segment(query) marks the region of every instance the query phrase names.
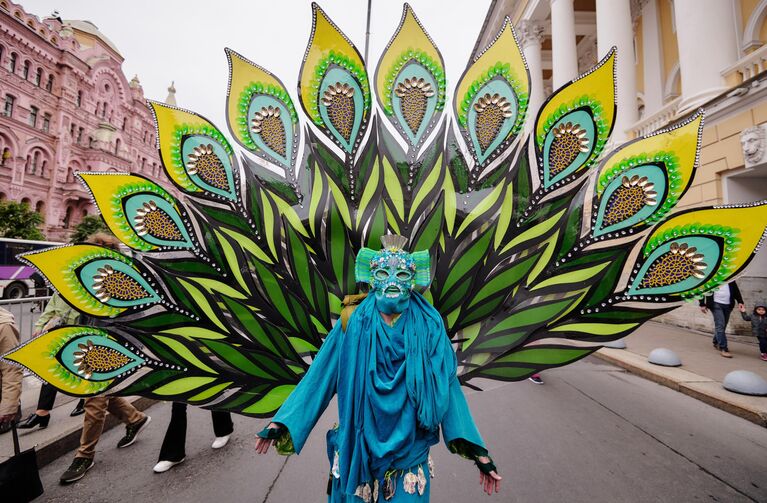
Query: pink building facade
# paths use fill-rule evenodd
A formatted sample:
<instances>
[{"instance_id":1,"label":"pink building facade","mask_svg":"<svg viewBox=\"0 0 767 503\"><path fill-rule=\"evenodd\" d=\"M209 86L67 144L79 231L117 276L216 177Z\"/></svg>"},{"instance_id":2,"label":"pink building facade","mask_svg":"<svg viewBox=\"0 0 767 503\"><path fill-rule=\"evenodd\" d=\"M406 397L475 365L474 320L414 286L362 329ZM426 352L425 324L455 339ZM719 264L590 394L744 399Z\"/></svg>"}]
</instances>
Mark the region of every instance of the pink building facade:
<instances>
[{"instance_id":1,"label":"pink building facade","mask_svg":"<svg viewBox=\"0 0 767 503\"><path fill-rule=\"evenodd\" d=\"M40 20L17 4L7 0L0 0L0 153L0 198L27 203L45 218L43 230L49 240L65 241L71 229L86 215L96 213L88 193L73 174L79 171L130 171L155 179L162 169L155 145L155 127L138 78L128 81L121 68L124 59L113 44L89 21L63 21L57 16Z\"/></svg>"}]
</instances>

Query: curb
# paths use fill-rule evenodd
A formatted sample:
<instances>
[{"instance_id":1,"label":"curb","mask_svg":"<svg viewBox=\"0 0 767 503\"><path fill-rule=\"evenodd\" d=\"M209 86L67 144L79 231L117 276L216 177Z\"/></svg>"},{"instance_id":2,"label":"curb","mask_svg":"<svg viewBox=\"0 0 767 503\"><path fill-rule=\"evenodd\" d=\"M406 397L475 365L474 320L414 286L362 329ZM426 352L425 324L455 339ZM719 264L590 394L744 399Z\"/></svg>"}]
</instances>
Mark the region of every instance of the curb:
<instances>
[{"instance_id":1,"label":"curb","mask_svg":"<svg viewBox=\"0 0 767 503\"><path fill-rule=\"evenodd\" d=\"M38 468L41 468L54 461L79 446L82 427L82 422L76 427L72 428L61 434L39 444L35 448L36 452ZM137 397L129 400L136 409L143 411L156 403L156 400L141 397ZM103 431L105 432L113 428L123 424L111 414L107 414Z\"/></svg>"},{"instance_id":2,"label":"curb","mask_svg":"<svg viewBox=\"0 0 767 503\"><path fill-rule=\"evenodd\" d=\"M731 392L724 390L718 382L705 377L699 376L683 369L671 367L659 367L646 361L642 356L642 361L633 362L631 357L626 354L622 355L618 353L627 351L603 348L591 354L595 357L624 369L633 374L667 387L749 421L762 427L767 427L767 410L762 410L745 403L738 403L739 395L733 394L732 399L727 399L725 394L731 394ZM716 393L706 389L706 385L715 383L719 385ZM687 375L688 379L674 378L677 373Z\"/></svg>"}]
</instances>

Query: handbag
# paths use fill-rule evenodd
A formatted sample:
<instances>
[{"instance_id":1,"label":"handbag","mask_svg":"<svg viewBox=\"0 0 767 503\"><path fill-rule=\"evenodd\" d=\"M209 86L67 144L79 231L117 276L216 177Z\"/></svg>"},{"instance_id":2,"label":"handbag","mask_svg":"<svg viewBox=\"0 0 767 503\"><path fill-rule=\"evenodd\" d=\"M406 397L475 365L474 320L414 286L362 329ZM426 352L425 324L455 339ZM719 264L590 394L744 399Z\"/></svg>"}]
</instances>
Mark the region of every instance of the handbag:
<instances>
[{"instance_id":1,"label":"handbag","mask_svg":"<svg viewBox=\"0 0 767 503\"><path fill-rule=\"evenodd\" d=\"M0 464L0 497L4 503L27 503L42 495L44 491L39 475L39 471L34 447L21 452L15 421L12 430L14 449L14 456Z\"/></svg>"}]
</instances>

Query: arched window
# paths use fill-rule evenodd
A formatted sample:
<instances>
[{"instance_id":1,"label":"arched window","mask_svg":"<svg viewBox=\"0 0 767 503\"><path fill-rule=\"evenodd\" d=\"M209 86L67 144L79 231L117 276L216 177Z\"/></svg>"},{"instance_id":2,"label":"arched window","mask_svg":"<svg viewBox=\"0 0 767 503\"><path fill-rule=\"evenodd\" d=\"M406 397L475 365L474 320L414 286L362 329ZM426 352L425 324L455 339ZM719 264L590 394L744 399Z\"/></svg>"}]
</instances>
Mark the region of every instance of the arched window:
<instances>
[{"instance_id":1,"label":"arched window","mask_svg":"<svg viewBox=\"0 0 767 503\"><path fill-rule=\"evenodd\" d=\"M9 147L4 147L2 151L2 155L0 158L0 166L5 166L7 162L9 162L12 157L12 154Z\"/></svg>"},{"instance_id":2,"label":"arched window","mask_svg":"<svg viewBox=\"0 0 767 503\"><path fill-rule=\"evenodd\" d=\"M127 117L124 117L123 120L122 125L122 129L123 131L126 130L127 124Z\"/></svg>"},{"instance_id":3,"label":"arched window","mask_svg":"<svg viewBox=\"0 0 767 503\"><path fill-rule=\"evenodd\" d=\"M40 87L42 80L42 75L43 71L42 68L38 68L36 71L33 82L36 86Z\"/></svg>"},{"instance_id":4,"label":"arched window","mask_svg":"<svg viewBox=\"0 0 767 503\"><path fill-rule=\"evenodd\" d=\"M11 53L10 55L8 69L11 73L15 73L17 60L17 54L15 53Z\"/></svg>"},{"instance_id":5,"label":"arched window","mask_svg":"<svg viewBox=\"0 0 767 503\"><path fill-rule=\"evenodd\" d=\"M4 47L2 46L0 46L0 64L2 64L2 60L4 53Z\"/></svg>"},{"instance_id":6,"label":"arched window","mask_svg":"<svg viewBox=\"0 0 767 503\"><path fill-rule=\"evenodd\" d=\"M43 160L42 163L41 167L40 176L44 178L47 178L47 160Z\"/></svg>"},{"instance_id":7,"label":"arched window","mask_svg":"<svg viewBox=\"0 0 767 503\"><path fill-rule=\"evenodd\" d=\"M41 200L36 203L35 210L38 213L42 215L44 211L45 205L44 201Z\"/></svg>"},{"instance_id":8,"label":"arched window","mask_svg":"<svg viewBox=\"0 0 767 503\"><path fill-rule=\"evenodd\" d=\"M15 97L11 96L12 95L7 94L5 98L4 109L4 115L7 117L12 117L13 115L14 104L15 102Z\"/></svg>"},{"instance_id":9,"label":"arched window","mask_svg":"<svg viewBox=\"0 0 767 503\"><path fill-rule=\"evenodd\" d=\"M48 131L49 133L51 116L49 113L45 113L43 116L42 130L47 133Z\"/></svg>"},{"instance_id":10,"label":"arched window","mask_svg":"<svg viewBox=\"0 0 767 503\"><path fill-rule=\"evenodd\" d=\"M107 104L105 101L103 104L101 116L103 118L101 119L106 118L107 110Z\"/></svg>"},{"instance_id":11,"label":"arched window","mask_svg":"<svg viewBox=\"0 0 767 503\"><path fill-rule=\"evenodd\" d=\"M35 151L33 155L32 154L31 162L29 166L28 173L34 175L37 173L37 169L39 164L40 164L40 153L39 151Z\"/></svg>"},{"instance_id":12,"label":"arched window","mask_svg":"<svg viewBox=\"0 0 767 503\"><path fill-rule=\"evenodd\" d=\"M46 91L51 92L52 92L53 88L54 80L54 76L51 74L50 74L47 80L46 87Z\"/></svg>"},{"instance_id":13,"label":"arched window","mask_svg":"<svg viewBox=\"0 0 767 503\"><path fill-rule=\"evenodd\" d=\"M23 204L29 206L31 205L31 201L30 198L26 197L21 200L22 205Z\"/></svg>"},{"instance_id":14,"label":"arched window","mask_svg":"<svg viewBox=\"0 0 767 503\"><path fill-rule=\"evenodd\" d=\"M115 142L115 149L114 153L115 155L119 155L120 147L121 145L121 141L118 137Z\"/></svg>"},{"instance_id":15,"label":"arched window","mask_svg":"<svg viewBox=\"0 0 767 503\"><path fill-rule=\"evenodd\" d=\"M64 228L69 228L71 223L72 214L72 210L73 210L72 206L67 206L64 218L63 219L63 224Z\"/></svg>"},{"instance_id":16,"label":"arched window","mask_svg":"<svg viewBox=\"0 0 767 503\"><path fill-rule=\"evenodd\" d=\"M5 201L7 199L7 195L5 193L1 192L0 193L0 201Z\"/></svg>"},{"instance_id":17,"label":"arched window","mask_svg":"<svg viewBox=\"0 0 767 503\"><path fill-rule=\"evenodd\" d=\"M24 64L22 74L23 77L26 81L29 77L29 72L31 64L28 60L24 62Z\"/></svg>"},{"instance_id":18,"label":"arched window","mask_svg":"<svg viewBox=\"0 0 767 503\"><path fill-rule=\"evenodd\" d=\"M146 143L147 139L147 133L149 133L145 130L143 134L143 142Z\"/></svg>"}]
</instances>

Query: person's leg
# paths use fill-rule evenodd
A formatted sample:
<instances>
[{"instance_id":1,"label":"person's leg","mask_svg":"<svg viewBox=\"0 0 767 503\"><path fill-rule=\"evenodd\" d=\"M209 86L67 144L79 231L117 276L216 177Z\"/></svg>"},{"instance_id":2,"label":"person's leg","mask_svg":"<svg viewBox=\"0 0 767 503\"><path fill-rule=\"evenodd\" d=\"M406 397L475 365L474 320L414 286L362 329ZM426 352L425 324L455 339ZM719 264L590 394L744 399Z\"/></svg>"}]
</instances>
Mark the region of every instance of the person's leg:
<instances>
[{"instance_id":1,"label":"person's leg","mask_svg":"<svg viewBox=\"0 0 767 503\"><path fill-rule=\"evenodd\" d=\"M139 411L126 399L122 397L109 397L107 408L111 414L115 415L120 421L127 425L135 424L143 420L146 415Z\"/></svg>"},{"instance_id":2,"label":"person's leg","mask_svg":"<svg viewBox=\"0 0 767 503\"><path fill-rule=\"evenodd\" d=\"M721 351L728 351L727 340L725 334L725 328L726 324L724 311L720 304L715 303L712 311L711 309L714 320L714 326L715 338Z\"/></svg>"},{"instance_id":3,"label":"person's leg","mask_svg":"<svg viewBox=\"0 0 767 503\"><path fill-rule=\"evenodd\" d=\"M80 446L75 454L75 458L82 458L93 459L95 455L95 448L98 442L103 429L109 397L101 396L86 398L84 407L85 411L80 442Z\"/></svg>"},{"instance_id":4,"label":"person's leg","mask_svg":"<svg viewBox=\"0 0 767 503\"><path fill-rule=\"evenodd\" d=\"M39 415L46 415L53 409L58 390L53 386L45 382L40 389L36 414Z\"/></svg>"},{"instance_id":5,"label":"person's leg","mask_svg":"<svg viewBox=\"0 0 767 503\"><path fill-rule=\"evenodd\" d=\"M187 428L187 408L186 404L178 402L172 402L171 418L160 450L158 461L167 461L178 462L185 458L185 443Z\"/></svg>"},{"instance_id":6,"label":"person's leg","mask_svg":"<svg viewBox=\"0 0 767 503\"><path fill-rule=\"evenodd\" d=\"M760 352L763 355L767 355L767 335L763 336L758 337L759 346Z\"/></svg>"},{"instance_id":7,"label":"person's leg","mask_svg":"<svg viewBox=\"0 0 767 503\"><path fill-rule=\"evenodd\" d=\"M218 411L214 410L211 411L214 433L216 437L224 437L232 434L233 430L233 424L230 412Z\"/></svg>"}]
</instances>

